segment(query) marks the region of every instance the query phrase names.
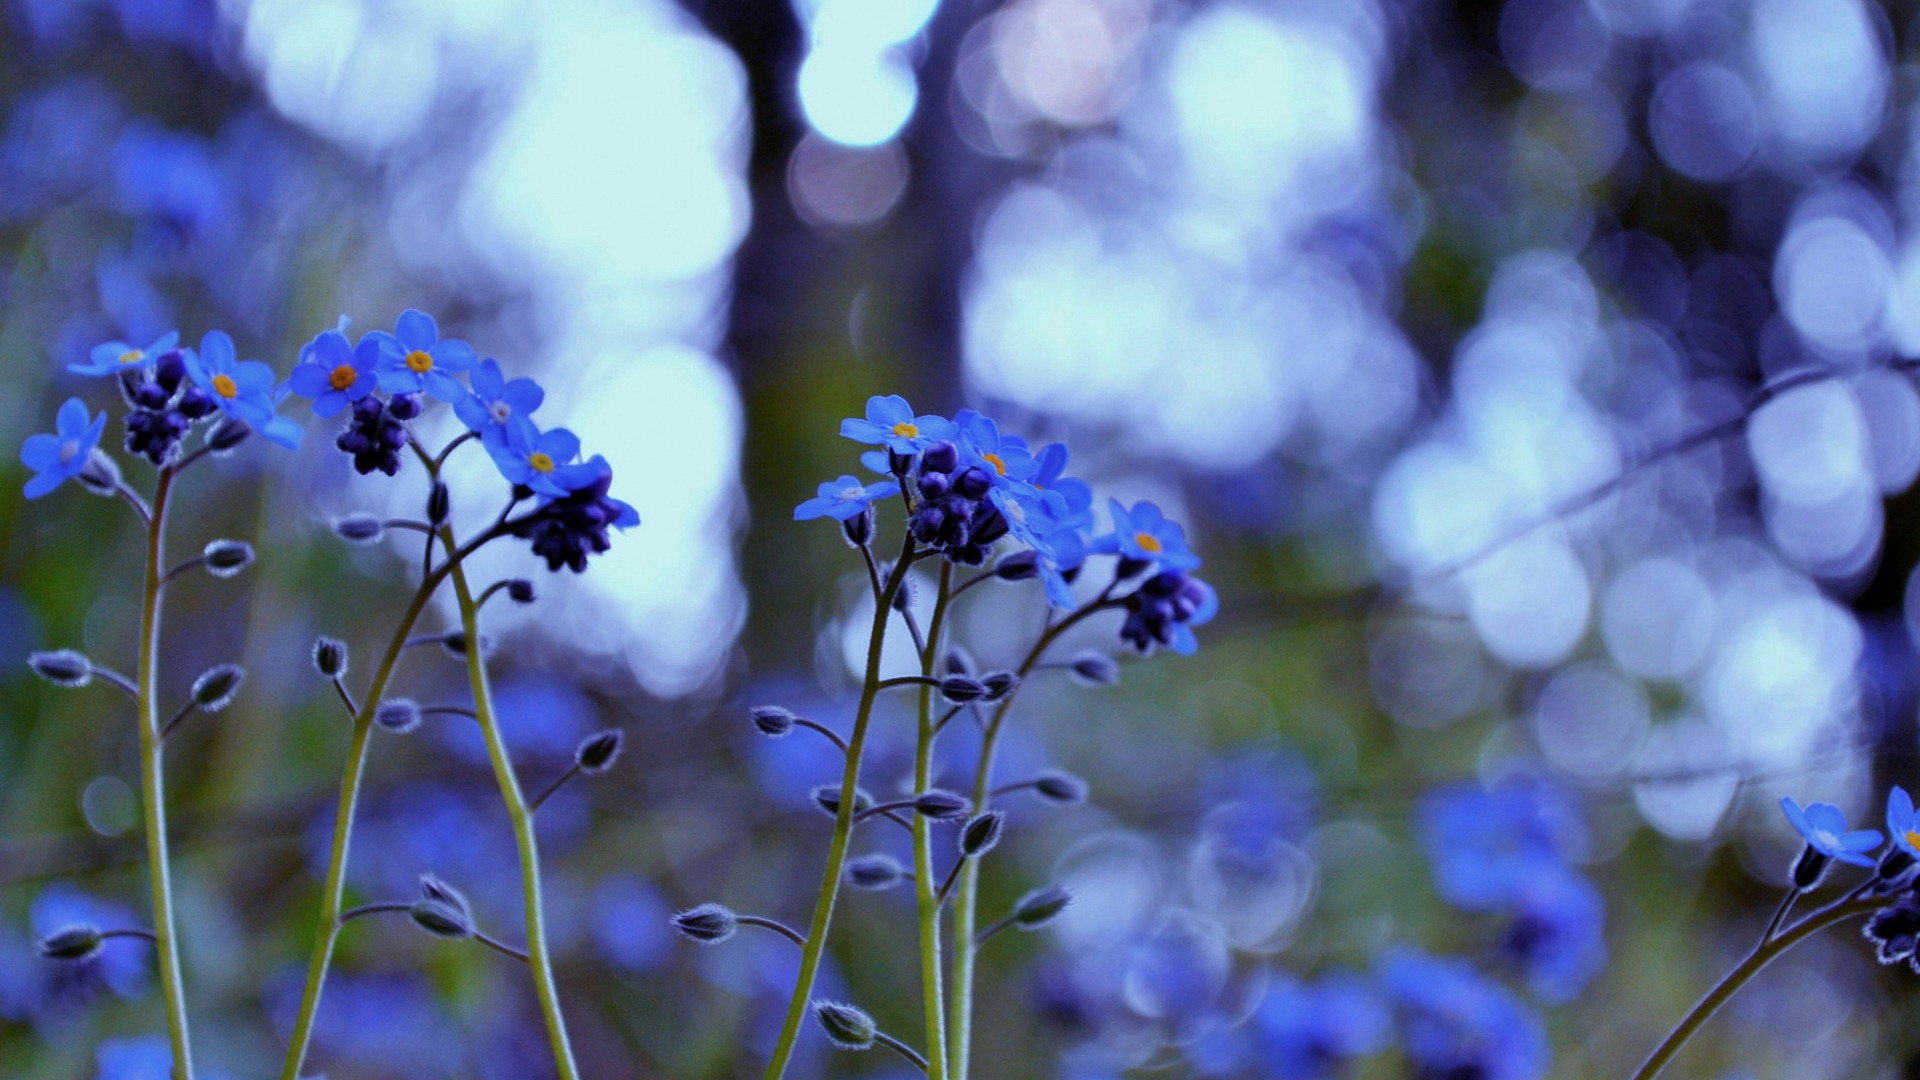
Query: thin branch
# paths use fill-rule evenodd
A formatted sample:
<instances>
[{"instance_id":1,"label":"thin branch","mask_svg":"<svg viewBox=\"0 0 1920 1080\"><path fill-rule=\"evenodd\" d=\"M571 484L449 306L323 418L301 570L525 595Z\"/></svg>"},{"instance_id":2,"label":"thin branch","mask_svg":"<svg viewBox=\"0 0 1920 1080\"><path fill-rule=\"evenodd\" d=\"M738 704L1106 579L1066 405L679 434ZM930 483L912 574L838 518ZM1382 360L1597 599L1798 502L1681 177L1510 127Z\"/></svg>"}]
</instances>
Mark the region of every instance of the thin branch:
<instances>
[{"instance_id":1,"label":"thin branch","mask_svg":"<svg viewBox=\"0 0 1920 1080\"><path fill-rule=\"evenodd\" d=\"M968 705L953 705L933 726L933 730L937 735L953 719L960 713L967 709Z\"/></svg>"},{"instance_id":2,"label":"thin branch","mask_svg":"<svg viewBox=\"0 0 1920 1080\"><path fill-rule=\"evenodd\" d=\"M412 519L393 518L384 520L381 524L383 528L414 531L430 535L434 532L431 527L423 522Z\"/></svg>"},{"instance_id":3,"label":"thin branch","mask_svg":"<svg viewBox=\"0 0 1920 1080\"><path fill-rule=\"evenodd\" d=\"M496 939L475 928L472 935L475 941L504 955L518 960L523 963L532 963L529 954Z\"/></svg>"},{"instance_id":4,"label":"thin branch","mask_svg":"<svg viewBox=\"0 0 1920 1080\"><path fill-rule=\"evenodd\" d=\"M1003 930L1014 924L1016 917L1015 913L1011 912L977 933L973 940L973 946L977 949L990 939Z\"/></svg>"},{"instance_id":5,"label":"thin branch","mask_svg":"<svg viewBox=\"0 0 1920 1080\"><path fill-rule=\"evenodd\" d=\"M405 912L410 913L412 904L387 902L366 904L349 910L339 915L338 924L343 925L356 919L374 914L396 912Z\"/></svg>"},{"instance_id":6,"label":"thin branch","mask_svg":"<svg viewBox=\"0 0 1920 1080\"><path fill-rule=\"evenodd\" d=\"M161 577L159 583L163 587L172 581L204 564L206 560L204 554L183 561L164 572Z\"/></svg>"},{"instance_id":7,"label":"thin branch","mask_svg":"<svg viewBox=\"0 0 1920 1080\"><path fill-rule=\"evenodd\" d=\"M936 892L935 898L936 904L943 904L963 869L971 859L963 857L956 860L951 869Z\"/></svg>"},{"instance_id":8,"label":"thin branch","mask_svg":"<svg viewBox=\"0 0 1920 1080\"><path fill-rule=\"evenodd\" d=\"M104 682L116 687L135 701L139 700L139 690L130 679L114 670L96 665L91 666L92 674L98 677Z\"/></svg>"},{"instance_id":9,"label":"thin branch","mask_svg":"<svg viewBox=\"0 0 1920 1080\"><path fill-rule=\"evenodd\" d=\"M359 711L358 706L343 680L338 676L333 676L331 682L346 710L350 720L358 719Z\"/></svg>"},{"instance_id":10,"label":"thin branch","mask_svg":"<svg viewBox=\"0 0 1920 1080\"><path fill-rule=\"evenodd\" d=\"M756 926L775 931L803 949L806 947L806 938L788 926L773 919L755 915L736 915L736 921L741 924Z\"/></svg>"},{"instance_id":11,"label":"thin branch","mask_svg":"<svg viewBox=\"0 0 1920 1080\"><path fill-rule=\"evenodd\" d=\"M528 808L529 812L536 812L547 799L559 790L572 779L581 773L582 767L580 763L576 761L571 767L557 778L543 791L530 801Z\"/></svg>"},{"instance_id":12,"label":"thin branch","mask_svg":"<svg viewBox=\"0 0 1920 1080\"><path fill-rule=\"evenodd\" d=\"M140 519L143 526L151 526L152 512L145 499L122 479L117 479L115 486L115 493L128 503Z\"/></svg>"},{"instance_id":13,"label":"thin branch","mask_svg":"<svg viewBox=\"0 0 1920 1080\"><path fill-rule=\"evenodd\" d=\"M118 938L127 938L143 940L156 946L158 945L158 937L156 933L150 930L134 928L122 928L102 931L99 936L103 941Z\"/></svg>"},{"instance_id":14,"label":"thin branch","mask_svg":"<svg viewBox=\"0 0 1920 1080\"><path fill-rule=\"evenodd\" d=\"M477 721L477 712L471 708L458 705L443 704L439 705L422 706L418 711L423 715L459 715Z\"/></svg>"},{"instance_id":15,"label":"thin branch","mask_svg":"<svg viewBox=\"0 0 1920 1080\"><path fill-rule=\"evenodd\" d=\"M196 703L190 698L159 730L159 739L164 741L195 711Z\"/></svg>"},{"instance_id":16,"label":"thin branch","mask_svg":"<svg viewBox=\"0 0 1920 1080\"><path fill-rule=\"evenodd\" d=\"M804 727L817 732L832 742L844 754L850 751L847 742L835 731L815 721L795 716L794 723L798 726Z\"/></svg>"},{"instance_id":17,"label":"thin branch","mask_svg":"<svg viewBox=\"0 0 1920 1080\"><path fill-rule=\"evenodd\" d=\"M912 1063L924 1073L928 1072L930 1066L928 1060L919 1053L898 1039L883 1032L876 1030L874 1034L875 1041L886 1046L902 1056Z\"/></svg>"}]
</instances>

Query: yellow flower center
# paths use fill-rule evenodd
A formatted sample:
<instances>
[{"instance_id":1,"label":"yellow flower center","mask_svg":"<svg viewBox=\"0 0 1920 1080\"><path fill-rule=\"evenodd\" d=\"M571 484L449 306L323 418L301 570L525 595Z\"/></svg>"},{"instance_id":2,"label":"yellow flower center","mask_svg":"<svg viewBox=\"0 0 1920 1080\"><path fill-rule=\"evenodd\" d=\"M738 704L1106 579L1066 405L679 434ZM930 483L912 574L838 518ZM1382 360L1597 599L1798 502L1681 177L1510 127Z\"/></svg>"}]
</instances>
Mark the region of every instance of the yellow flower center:
<instances>
[{"instance_id":1,"label":"yellow flower center","mask_svg":"<svg viewBox=\"0 0 1920 1080\"><path fill-rule=\"evenodd\" d=\"M892 429L892 434L899 437L913 438L919 436L919 428L911 422L896 423Z\"/></svg>"},{"instance_id":2,"label":"yellow flower center","mask_svg":"<svg viewBox=\"0 0 1920 1080\"><path fill-rule=\"evenodd\" d=\"M423 374L433 369L434 365L433 357L427 352L420 350L413 350L406 355L404 362L407 368L418 374Z\"/></svg>"},{"instance_id":3,"label":"yellow flower center","mask_svg":"<svg viewBox=\"0 0 1920 1080\"><path fill-rule=\"evenodd\" d=\"M992 453L986 453L982 455L983 459L993 465L999 475L1006 476L1006 468L1004 460L999 455Z\"/></svg>"},{"instance_id":4,"label":"yellow flower center","mask_svg":"<svg viewBox=\"0 0 1920 1080\"><path fill-rule=\"evenodd\" d=\"M1920 847L1920 831L1909 831L1903 834L1908 844L1916 847Z\"/></svg>"},{"instance_id":5,"label":"yellow flower center","mask_svg":"<svg viewBox=\"0 0 1920 1080\"><path fill-rule=\"evenodd\" d=\"M1147 532L1136 532L1135 540L1137 545L1142 549L1152 554L1160 554L1163 550L1163 544L1157 537Z\"/></svg>"},{"instance_id":6,"label":"yellow flower center","mask_svg":"<svg viewBox=\"0 0 1920 1080\"><path fill-rule=\"evenodd\" d=\"M351 388L357 380L359 374L351 365L343 364L333 369L329 376L329 384L334 390L345 391Z\"/></svg>"},{"instance_id":7,"label":"yellow flower center","mask_svg":"<svg viewBox=\"0 0 1920 1080\"><path fill-rule=\"evenodd\" d=\"M224 373L215 375L211 381L215 392L224 398L231 399L237 397L238 387L232 377Z\"/></svg>"},{"instance_id":8,"label":"yellow flower center","mask_svg":"<svg viewBox=\"0 0 1920 1080\"><path fill-rule=\"evenodd\" d=\"M118 358L118 363L125 365L139 362L144 359L145 355L143 350L137 349L131 349L121 354Z\"/></svg>"},{"instance_id":9,"label":"yellow flower center","mask_svg":"<svg viewBox=\"0 0 1920 1080\"><path fill-rule=\"evenodd\" d=\"M529 465L536 471L544 474L553 472L555 465L553 459L548 455L542 452L533 452L529 458Z\"/></svg>"}]
</instances>

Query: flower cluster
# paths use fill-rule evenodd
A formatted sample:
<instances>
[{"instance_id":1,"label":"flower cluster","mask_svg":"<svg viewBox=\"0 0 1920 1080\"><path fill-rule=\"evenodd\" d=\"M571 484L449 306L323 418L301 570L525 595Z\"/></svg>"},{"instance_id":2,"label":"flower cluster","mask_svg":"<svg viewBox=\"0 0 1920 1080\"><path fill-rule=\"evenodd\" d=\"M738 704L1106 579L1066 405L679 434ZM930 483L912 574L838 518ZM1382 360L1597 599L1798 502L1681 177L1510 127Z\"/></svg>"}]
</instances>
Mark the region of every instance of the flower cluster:
<instances>
[{"instance_id":1,"label":"flower cluster","mask_svg":"<svg viewBox=\"0 0 1920 1080\"><path fill-rule=\"evenodd\" d=\"M1499 958L1523 971L1533 991L1547 1001L1562 1002L1575 997L1605 964L1604 902L1597 888L1570 865L1565 849L1565 834L1578 828L1570 808L1557 791L1541 784L1514 782L1489 791L1475 782L1444 787L1429 794L1422 806L1422 836L1441 898L1461 910L1493 914L1505 919L1498 946Z\"/></svg>"},{"instance_id":2,"label":"flower cluster","mask_svg":"<svg viewBox=\"0 0 1920 1080\"><path fill-rule=\"evenodd\" d=\"M1097 534L1091 487L1067 475L1068 450L1058 442L1033 450L1024 438L1002 432L994 419L966 408L951 418L916 414L905 399L893 395L870 398L863 418L847 418L840 427L843 437L879 448L862 455L862 464L888 478L867 483L850 474L820 485L817 495L795 508L796 521L827 517L842 522L849 538L863 546L870 541L875 503L899 495L912 540L956 564L984 565L999 542L1010 537L1019 549L1002 557L994 572L1008 581L1040 576L1053 607L1070 610L1080 606L1073 587L1090 554L1116 556L1114 585L1145 576L1137 588L1113 604L1126 610L1121 638L1143 654L1163 645L1185 655L1198 647L1192 628L1209 622L1219 607L1213 588L1191 574L1202 562L1188 547L1183 529L1151 502L1109 504L1110 531Z\"/></svg>"}]
</instances>

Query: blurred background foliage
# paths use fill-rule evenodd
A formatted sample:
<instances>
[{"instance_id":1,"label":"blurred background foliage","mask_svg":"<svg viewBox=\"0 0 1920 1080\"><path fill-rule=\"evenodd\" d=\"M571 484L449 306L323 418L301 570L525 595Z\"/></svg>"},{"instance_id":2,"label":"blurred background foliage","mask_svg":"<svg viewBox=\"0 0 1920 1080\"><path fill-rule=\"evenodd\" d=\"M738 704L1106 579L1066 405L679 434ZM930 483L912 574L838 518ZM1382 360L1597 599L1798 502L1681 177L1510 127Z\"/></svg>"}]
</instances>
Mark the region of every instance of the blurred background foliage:
<instances>
[{"instance_id":1,"label":"blurred background foliage","mask_svg":"<svg viewBox=\"0 0 1920 1080\"><path fill-rule=\"evenodd\" d=\"M540 575L533 609L490 612L503 715L528 784L560 772L583 733L617 723L630 749L614 777L569 790L542 814L554 932L583 1068L590 1076L751 1076L771 1043L795 958L773 937L700 950L670 937L666 915L703 899L803 922L828 831L805 792L834 773L826 744L760 739L745 707L772 702L844 727L864 627L862 570L829 528L795 526L788 508L855 461L835 428L872 393L900 392L928 411L980 406L1035 439L1063 437L1103 494L1154 499L1185 522L1224 603L1197 656L1126 667L1118 692L1035 684L1002 759L1009 780L1053 764L1091 780L1092 804L1064 812L1016 802L1014 830L984 877L988 918L1043 880L1073 884L1080 901L1053 931L1002 939L985 955L977 1059L987 1077L1305 1076L1298 1018L1343 1016L1360 1030L1356 1076L1408 1075L1417 1037L1368 1042L1369 1006L1301 1005L1295 981L1322 988L1408 948L1467 958L1545 1017L1555 1077L1622 1077L1765 923L1795 846L1777 799L1830 800L1869 820L1893 783L1920 784L1915 668L1920 400L1900 359L1920 351L1913 5L1840 0L688 0L5 0L0 35L0 446L43 428L61 399L105 391L62 370L99 341L221 328L277 368L344 311L369 328L412 306L552 389L546 409L611 458L646 523L582 578ZM324 523L346 509L416 513L421 480L353 477L314 421L301 454L240 453L194 477L175 516L177 550L220 535L253 539L263 558L240 579L173 589L163 687L230 659L252 673L237 705L184 731L171 756L188 977L206 1069L266 1076L285 1038L309 937L346 731L306 655L315 634L344 636L364 660L392 626L415 552L342 547ZM26 506L11 454L0 490L0 1076L136 1078L124 1041L159 1029L147 957L129 946L78 973L38 960L31 939L70 918L143 922L135 736L123 701L35 685L21 663L29 649L72 645L120 666L133 655L139 542L121 507L72 492ZM333 1078L546 1076L530 989L495 957L368 920L345 932L317 1048ZM1681 1075L1808 1078L1916 1075L1911 973L1880 970L1845 932L1781 961L1686 1052ZM389 899L429 869L468 890L489 925L519 924L510 837L474 733L437 724L377 746L350 885L357 900ZM902 893L848 894L823 992L864 1002L891 1031L915 1031L911 904ZM958 633L988 666L1011 661L1038 625L1038 598L1013 587L976 593ZM1519 851L1561 891L1534 907L1475 893ZM905 713L881 716L868 782L891 792L911 770ZM810 1030L797 1073L894 1076L880 1055L833 1055ZM459 695L459 669L416 649L401 681L422 702ZM966 727L943 746L946 785L965 787ZM1067 643L1119 651L1109 623ZM535 571L511 551L481 577Z\"/></svg>"}]
</instances>

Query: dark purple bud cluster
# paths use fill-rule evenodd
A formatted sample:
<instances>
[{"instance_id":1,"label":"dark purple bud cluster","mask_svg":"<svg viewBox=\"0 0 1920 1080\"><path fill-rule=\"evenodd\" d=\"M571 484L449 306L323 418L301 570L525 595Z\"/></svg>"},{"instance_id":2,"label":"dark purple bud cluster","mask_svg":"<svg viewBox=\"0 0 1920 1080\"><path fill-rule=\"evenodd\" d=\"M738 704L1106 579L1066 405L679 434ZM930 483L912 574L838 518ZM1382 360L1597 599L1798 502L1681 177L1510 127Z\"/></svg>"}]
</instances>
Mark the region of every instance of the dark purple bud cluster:
<instances>
[{"instance_id":1,"label":"dark purple bud cluster","mask_svg":"<svg viewBox=\"0 0 1920 1080\"><path fill-rule=\"evenodd\" d=\"M941 552L949 561L972 566L984 565L993 544L1007 534L1007 522L986 497L992 488L992 476L979 465L963 465L958 448L952 442L936 442L921 454L913 482L920 498L908 524L918 542Z\"/></svg>"},{"instance_id":2,"label":"dark purple bud cluster","mask_svg":"<svg viewBox=\"0 0 1920 1080\"><path fill-rule=\"evenodd\" d=\"M167 464L177 453L180 442L189 432L194 422L212 414L217 407L213 397L204 390L187 383L183 350L175 349L160 356L150 371L131 371L121 377L120 386L131 408L125 419L125 447L128 452L141 455L157 466Z\"/></svg>"},{"instance_id":3,"label":"dark purple bud cluster","mask_svg":"<svg viewBox=\"0 0 1920 1080\"><path fill-rule=\"evenodd\" d=\"M1916 957L1916 950L1920 948L1920 900L1911 892L1891 905L1873 913L1863 929L1865 937L1875 944L1877 959L1883 964L1907 963L1920 973L1920 957Z\"/></svg>"},{"instance_id":4,"label":"dark purple bud cluster","mask_svg":"<svg viewBox=\"0 0 1920 1080\"><path fill-rule=\"evenodd\" d=\"M421 407L418 395L395 395L391 402L384 402L371 394L354 401L349 412L349 423L336 439L335 445L339 450L352 456L355 469L363 476L378 471L389 476L396 475L401 465L401 452L407 444L409 436L403 421L418 415Z\"/></svg>"},{"instance_id":5,"label":"dark purple bud cluster","mask_svg":"<svg viewBox=\"0 0 1920 1080\"><path fill-rule=\"evenodd\" d=\"M1121 630L1121 638L1141 653L1150 652L1155 645L1172 645L1176 627L1189 623L1206 602L1208 594L1202 586L1183 571L1169 570L1151 576L1125 601L1126 617Z\"/></svg>"},{"instance_id":6,"label":"dark purple bud cluster","mask_svg":"<svg viewBox=\"0 0 1920 1080\"><path fill-rule=\"evenodd\" d=\"M531 541L533 553L545 559L551 572L566 567L579 574L586 569L589 557L607 551L611 545L608 528L618 525L635 523L631 508L609 496L612 474L611 468L603 468L595 481L561 498L554 499L513 526L512 535Z\"/></svg>"}]
</instances>

